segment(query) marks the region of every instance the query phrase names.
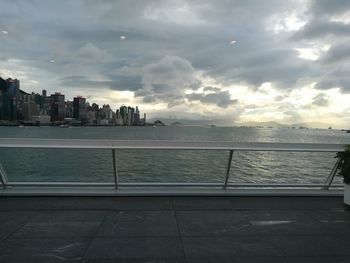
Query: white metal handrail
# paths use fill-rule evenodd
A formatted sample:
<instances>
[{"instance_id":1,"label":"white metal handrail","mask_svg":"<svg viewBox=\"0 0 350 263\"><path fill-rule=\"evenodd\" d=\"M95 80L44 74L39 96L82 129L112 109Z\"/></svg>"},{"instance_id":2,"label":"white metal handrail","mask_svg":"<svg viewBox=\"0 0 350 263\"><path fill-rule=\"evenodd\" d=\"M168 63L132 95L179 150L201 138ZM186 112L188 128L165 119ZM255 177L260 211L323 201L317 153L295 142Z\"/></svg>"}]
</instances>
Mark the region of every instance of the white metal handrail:
<instances>
[{"instance_id":1,"label":"white metal handrail","mask_svg":"<svg viewBox=\"0 0 350 263\"><path fill-rule=\"evenodd\" d=\"M224 150L247 151L278 151L301 152L337 152L345 150L343 144L324 144L302 143L274 143L264 142L242 143L227 141L180 141L158 140L108 140L74 139L49 139L5 138L0 138L0 148L54 148L77 149L145 149L190 150Z\"/></svg>"},{"instance_id":2,"label":"white metal handrail","mask_svg":"<svg viewBox=\"0 0 350 263\"><path fill-rule=\"evenodd\" d=\"M262 151L297 152L340 152L344 151L344 144L323 144L301 143L239 143L228 141L210 141L202 142L180 141L154 140L98 140L76 139L52 139L0 138L0 148L32 148L55 149L110 149L112 154L114 182L110 183L92 182L94 183L78 182L10 182L7 177L5 171L0 162L0 185L3 189L1 194L13 193L15 189L30 188L31 193L35 193L39 188L48 187L56 189L56 193L60 193L60 188L64 194L66 188L74 188L73 192L82 187L93 188L89 190L93 192L98 188L109 189L109 193L118 194L119 192L128 193L125 189L134 189L133 191L140 191L140 188L147 188L151 191L158 191L161 187L166 188L165 193L171 188L176 191L176 189L182 188L181 193L190 193L194 188L201 188L201 193L205 193L204 188L217 188L216 194L232 192L232 189L258 188L271 189L289 189L293 188L316 189L323 191L329 191L337 170L338 160L331 171L324 183L318 184L295 184L287 183L283 184L279 183L271 184L237 184L229 183L230 170L234 151ZM222 183L125 183L119 182L117 159L116 158L116 151L124 149L172 150L224 150L229 152L227 166L225 176ZM22 192L17 189L17 194ZM110 189L114 189L111 193ZM187 189L185 192L182 190Z\"/></svg>"}]
</instances>

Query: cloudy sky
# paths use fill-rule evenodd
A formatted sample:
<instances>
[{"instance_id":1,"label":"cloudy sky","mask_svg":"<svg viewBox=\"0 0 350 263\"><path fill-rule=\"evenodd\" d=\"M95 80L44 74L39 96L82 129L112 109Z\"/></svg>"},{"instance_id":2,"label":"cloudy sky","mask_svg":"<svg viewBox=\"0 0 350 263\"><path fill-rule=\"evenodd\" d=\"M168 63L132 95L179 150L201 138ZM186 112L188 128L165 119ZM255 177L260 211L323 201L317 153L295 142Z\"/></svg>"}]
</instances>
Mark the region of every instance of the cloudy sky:
<instances>
[{"instance_id":1,"label":"cloudy sky","mask_svg":"<svg viewBox=\"0 0 350 263\"><path fill-rule=\"evenodd\" d=\"M11 77L21 79L21 90L39 92L44 88L50 93L57 91L64 93L67 99L80 95L87 97L88 101L100 104L109 104L115 109L122 104L138 106L151 117L198 119L224 119L228 124L252 121L277 121L283 123L322 122L338 127L350 127L350 0L297 0L291 1L271 0L265 1L231 0L214 1L200 0L141 0L99 1L1 0L0 5L0 76L4 78Z\"/></svg>"}]
</instances>

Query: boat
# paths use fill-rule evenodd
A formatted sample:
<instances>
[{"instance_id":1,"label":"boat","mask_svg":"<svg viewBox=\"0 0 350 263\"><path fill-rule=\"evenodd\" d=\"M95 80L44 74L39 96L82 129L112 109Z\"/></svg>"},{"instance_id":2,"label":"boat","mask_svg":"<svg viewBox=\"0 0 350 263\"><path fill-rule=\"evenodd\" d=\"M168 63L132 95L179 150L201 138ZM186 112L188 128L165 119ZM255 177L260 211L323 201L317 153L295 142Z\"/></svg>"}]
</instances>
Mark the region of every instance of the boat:
<instances>
[{"instance_id":1,"label":"boat","mask_svg":"<svg viewBox=\"0 0 350 263\"><path fill-rule=\"evenodd\" d=\"M62 124L58 127L63 128L69 128L70 126L66 124Z\"/></svg>"}]
</instances>

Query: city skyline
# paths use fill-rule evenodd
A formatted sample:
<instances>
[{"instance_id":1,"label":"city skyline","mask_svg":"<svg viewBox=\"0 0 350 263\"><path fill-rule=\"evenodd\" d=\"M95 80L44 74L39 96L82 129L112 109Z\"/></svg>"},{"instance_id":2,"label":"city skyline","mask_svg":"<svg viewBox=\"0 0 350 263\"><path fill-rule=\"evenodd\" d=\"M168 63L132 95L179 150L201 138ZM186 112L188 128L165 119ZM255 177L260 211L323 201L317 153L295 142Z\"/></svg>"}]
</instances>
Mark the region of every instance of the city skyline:
<instances>
[{"instance_id":1,"label":"city skyline","mask_svg":"<svg viewBox=\"0 0 350 263\"><path fill-rule=\"evenodd\" d=\"M126 1L31 1L5 1L0 2L0 76L22 79L23 89L38 92L45 88L50 94L60 89L70 100L76 95L82 95L88 99L92 98L99 104L119 105L123 103L130 105L138 105L152 118L165 118L203 120L221 120L229 125L245 122L274 121L285 123L321 122L334 127L347 128L350 122L350 54L348 43L350 36L349 25L350 1L297 0L283 1L200 1L170 0L135 1L132 6Z\"/></svg>"},{"instance_id":2,"label":"city skyline","mask_svg":"<svg viewBox=\"0 0 350 263\"><path fill-rule=\"evenodd\" d=\"M56 92L48 96L46 90L42 90L41 94L33 92L28 93L20 88L20 80L9 78L5 80L0 75L0 124L5 125L13 125L23 123L34 125L61 124L80 125L107 125L130 126L137 126L146 125L146 112L141 119L138 106L135 108L123 104L114 111L109 104L104 104L101 107L92 101L91 105L83 96L75 96L72 101L66 100L64 93Z\"/></svg>"}]
</instances>

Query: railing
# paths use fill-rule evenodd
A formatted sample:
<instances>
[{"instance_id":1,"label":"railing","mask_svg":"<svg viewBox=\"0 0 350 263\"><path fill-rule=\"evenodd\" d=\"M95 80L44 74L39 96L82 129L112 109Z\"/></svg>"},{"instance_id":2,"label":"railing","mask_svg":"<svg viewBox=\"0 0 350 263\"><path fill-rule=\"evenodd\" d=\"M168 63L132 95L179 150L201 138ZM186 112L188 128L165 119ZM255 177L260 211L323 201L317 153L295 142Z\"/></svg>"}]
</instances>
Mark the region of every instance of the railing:
<instances>
[{"instance_id":1,"label":"railing","mask_svg":"<svg viewBox=\"0 0 350 263\"><path fill-rule=\"evenodd\" d=\"M323 183L317 184L313 183L303 184L282 183L274 184L269 183L263 184L230 183L229 180L233 153L239 151L267 151L290 152L339 152L344 151L344 145L340 144L282 143L235 143L226 141L208 142L155 141L137 140L130 141L114 140L88 140L46 139L31 139L6 138L0 139L0 148L33 148L66 149L107 149L111 150L111 160L113 163L113 183L103 182L12 182L8 180L6 173L0 162L0 177L1 195L123 195L175 195L179 194L186 195L196 194L215 195L249 195L253 194L276 195L300 195L298 194L325 195L332 194L339 195L343 185L339 185L332 184L335 176L339 160L335 163L328 176ZM217 150L228 151L228 159L225 174L222 175L222 183L125 183L119 182L118 167L116 155L116 151L124 149L169 150Z\"/></svg>"}]
</instances>

